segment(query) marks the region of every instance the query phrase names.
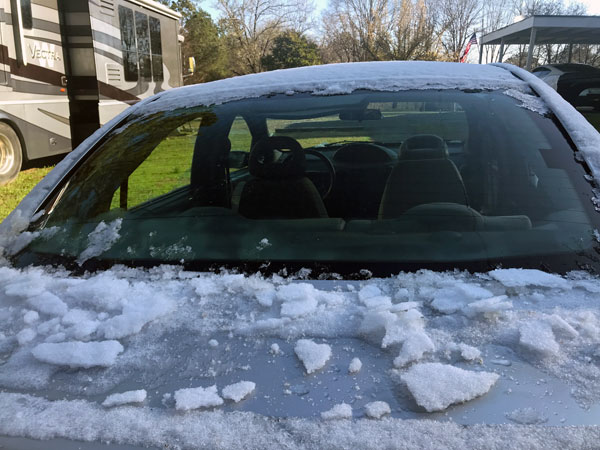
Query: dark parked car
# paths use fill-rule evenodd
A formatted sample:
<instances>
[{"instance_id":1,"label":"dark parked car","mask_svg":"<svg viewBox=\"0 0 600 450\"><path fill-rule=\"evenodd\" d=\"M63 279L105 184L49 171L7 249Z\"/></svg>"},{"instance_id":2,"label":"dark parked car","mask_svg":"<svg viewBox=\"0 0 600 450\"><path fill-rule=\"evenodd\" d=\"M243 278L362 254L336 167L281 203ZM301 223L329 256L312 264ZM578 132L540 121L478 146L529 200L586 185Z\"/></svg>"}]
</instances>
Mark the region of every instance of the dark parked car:
<instances>
[{"instance_id":1,"label":"dark parked car","mask_svg":"<svg viewBox=\"0 0 600 450\"><path fill-rule=\"evenodd\" d=\"M600 109L600 69L584 64L568 63L570 64L551 64L538 67L533 70L532 73L547 83L552 87L571 104L576 107L582 107L596 110Z\"/></svg>"},{"instance_id":2,"label":"dark parked car","mask_svg":"<svg viewBox=\"0 0 600 450\"><path fill-rule=\"evenodd\" d=\"M44 179L0 226L0 447L12 448L357 449L404 448L594 448L600 441L600 257L600 202L596 181L600 168L600 136L568 103L536 77L516 67L424 62L390 62L318 66L256 74L168 91L136 104L85 141Z\"/></svg>"}]
</instances>

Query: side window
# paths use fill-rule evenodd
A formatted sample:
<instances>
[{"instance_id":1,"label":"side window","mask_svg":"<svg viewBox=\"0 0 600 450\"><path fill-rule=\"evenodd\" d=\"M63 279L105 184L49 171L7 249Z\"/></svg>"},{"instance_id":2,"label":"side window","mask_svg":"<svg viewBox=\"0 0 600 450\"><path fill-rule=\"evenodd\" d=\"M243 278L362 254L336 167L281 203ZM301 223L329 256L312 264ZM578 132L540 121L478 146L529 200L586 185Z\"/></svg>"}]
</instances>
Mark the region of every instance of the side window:
<instances>
[{"instance_id":1,"label":"side window","mask_svg":"<svg viewBox=\"0 0 600 450\"><path fill-rule=\"evenodd\" d=\"M139 12L135 12L135 20L139 66L139 73L143 81L151 81L152 77L151 74L150 43L148 25L148 19L147 15Z\"/></svg>"},{"instance_id":2,"label":"side window","mask_svg":"<svg viewBox=\"0 0 600 450\"><path fill-rule=\"evenodd\" d=\"M121 43L123 54L124 75L125 81L138 81L138 67L137 69L138 58L136 46L134 24L134 16L132 10L123 6L119 6L119 20L121 35Z\"/></svg>"},{"instance_id":3,"label":"side window","mask_svg":"<svg viewBox=\"0 0 600 450\"><path fill-rule=\"evenodd\" d=\"M33 27L33 22L32 11L31 0L20 0L21 14L22 24L23 28L31 30Z\"/></svg>"},{"instance_id":4,"label":"side window","mask_svg":"<svg viewBox=\"0 0 600 450\"><path fill-rule=\"evenodd\" d=\"M117 208L130 209L136 206L190 184L191 168L192 159L196 138L200 124L200 119L196 119L180 126L173 131L156 146L142 163L130 174L128 178L114 194L111 204L111 209Z\"/></svg>"},{"instance_id":5,"label":"side window","mask_svg":"<svg viewBox=\"0 0 600 450\"><path fill-rule=\"evenodd\" d=\"M249 152L252 145L252 136L250 132L246 122L243 117L237 116L233 122L230 130L229 137L231 144L231 151L244 151Z\"/></svg>"},{"instance_id":6,"label":"side window","mask_svg":"<svg viewBox=\"0 0 600 450\"><path fill-rule=\"evenodd\" d=\"M153 81L163 81L164 77L163 73L162 54L161 25L159 19L152 17L149 18L152 61L152 65Z\"/></svg>"}]
</instances>

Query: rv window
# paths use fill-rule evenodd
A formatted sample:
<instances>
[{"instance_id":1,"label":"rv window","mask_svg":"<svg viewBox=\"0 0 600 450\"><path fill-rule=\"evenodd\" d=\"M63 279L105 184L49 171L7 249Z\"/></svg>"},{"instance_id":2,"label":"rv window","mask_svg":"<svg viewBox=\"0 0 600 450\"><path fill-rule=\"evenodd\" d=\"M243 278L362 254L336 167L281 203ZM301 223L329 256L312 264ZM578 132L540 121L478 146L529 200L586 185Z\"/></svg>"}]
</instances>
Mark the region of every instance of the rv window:
<instances>
[{"instance_id":1,"label":"rv window","mask_svg":"<svg viewBox=\"0 0 600 450\"><path fill-rule=\"evenodd\" d=\"M139 71L143 80L147 81L151 81L152 78L151 73L150 46L150 42L148 28L148 15L139 12L135 12L135 19L137 42L137 48L139 60Z\"/></svg>"},{"instance_id":2,"label":"rv window","mask_svg":"<svg viewBox=\"0 0 600 450\"><path fill-rule=\"evenodd\" d=\"M133 11L130 9L119 5L119 20L121 35L121 42L123 54L124 77L126 81L138 81L137 52L135 39L134 22Z\"/></svg>"},{"instance_id":3,"label":"rv window","mask_svg":"<svg viewBox=\"0 0 600 450\"><path fill-rule=\"evenodd\" d=\"M152 63L153 81L163 81L164 77L163 75L162 56L161 26L159 19L152 17L149 18L152 59Z\"/></svg>"},{"instance_id":4,"label":"rv window","mask_svg":"<svg viewBox=\"0 0 600 450\"><path fill-rule=\"evenodd\" d=\"M32 29L33 27L32 11L31 0L20 0L21 8L21 13L22 25L24 29Z\"/></svg>"}]
</instances>

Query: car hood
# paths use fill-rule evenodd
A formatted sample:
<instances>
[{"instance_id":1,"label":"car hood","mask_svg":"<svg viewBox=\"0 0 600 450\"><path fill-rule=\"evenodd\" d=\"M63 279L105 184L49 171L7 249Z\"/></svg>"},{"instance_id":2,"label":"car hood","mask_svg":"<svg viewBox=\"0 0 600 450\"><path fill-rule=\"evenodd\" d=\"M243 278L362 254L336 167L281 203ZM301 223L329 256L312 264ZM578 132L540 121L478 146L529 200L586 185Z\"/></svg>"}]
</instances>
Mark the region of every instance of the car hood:
<instances>
[{"instance_id":1,"label":"car hood","mask_svg":"<svg viewBox=\"0 0 600 450\"><path fill-rule=\"evenodd\" d=\"M421 272L384 279L305 281L303 272L289 278L183 272L173 267L142 270L119 268L78 278L54 269L36 268L21 270L0 267L0 434L7 448L34 448L31 439L49 439L62 449L66 442L110 442L121 445L231 448L243 440L248 448L325 447L342 441L368 448L374 435L383 445L428 434L432 449L453 442L458 448L474 438L530 440L546 446L558 439L593 439L600 423L600 311L598 305L600 279L578 271L564 277L533 270L505 269L482 274ZM143 390L145 395L131 394L131 404L109 396Z\"/></svg>"}]
</instances>

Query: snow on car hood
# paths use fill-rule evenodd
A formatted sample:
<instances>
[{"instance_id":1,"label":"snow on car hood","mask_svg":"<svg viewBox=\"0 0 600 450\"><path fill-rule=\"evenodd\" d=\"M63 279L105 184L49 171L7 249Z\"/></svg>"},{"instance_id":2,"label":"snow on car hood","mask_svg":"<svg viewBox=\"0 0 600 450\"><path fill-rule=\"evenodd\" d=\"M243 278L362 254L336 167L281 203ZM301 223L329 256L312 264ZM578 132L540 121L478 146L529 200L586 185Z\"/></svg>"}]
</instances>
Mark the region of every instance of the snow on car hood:
<instances>
[{"instance_id":1,"label":"snow on car hood","mask_svg":"<svg viewBox=\"0 0 600 450\"><path fill-rule=\"evenodd\" d=\"M582 448L600 438L600 336L599 279L577 271L564 277L534 270L502 269L483 274L420 272L361 282L335 281L306 281L302 279L184 272L177 268L165 266L149 270L118 268L77 278L50 268L0 269L0 435L108 441L125 444L156 446L230 448L243 441L247 448L382 447L418 441L422 448L465 447L476 441L493 444L507 440L533 448L579 443Z\"/></svg>"}]
</instances>

